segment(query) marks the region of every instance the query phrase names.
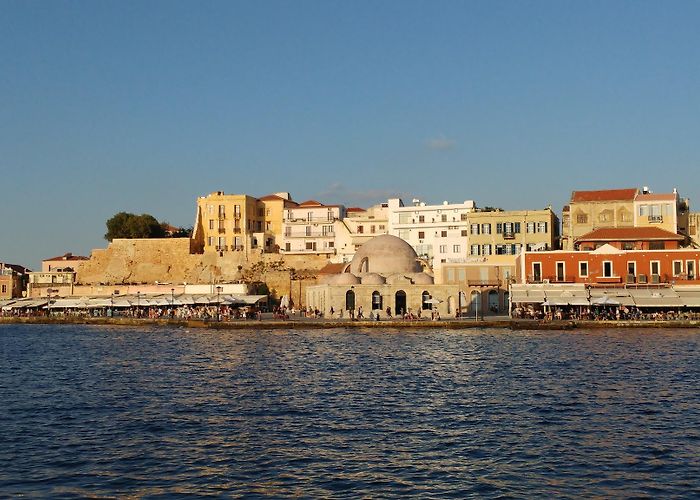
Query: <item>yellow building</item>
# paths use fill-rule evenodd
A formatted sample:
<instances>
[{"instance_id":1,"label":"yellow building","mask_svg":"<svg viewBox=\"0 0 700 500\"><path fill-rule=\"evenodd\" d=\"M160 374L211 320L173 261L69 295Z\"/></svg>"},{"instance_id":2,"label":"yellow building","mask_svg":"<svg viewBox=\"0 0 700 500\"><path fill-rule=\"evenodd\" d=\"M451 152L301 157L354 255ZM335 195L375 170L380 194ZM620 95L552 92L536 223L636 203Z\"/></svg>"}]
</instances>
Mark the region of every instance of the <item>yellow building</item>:
<instances>
[{"instance_id":1,"label":"yellow building","mask_svg":"<svg viewBox=\"0 0 700 500\"><path fill-rule=\"evenodd\" d=\"M662 194L654 194L645 186L641 191L636 188L584 191L572 191L571 202L563 208L562 225L562 250L577 250L577 241L583 236L597 229L606 228L647 227L656 227L674 233L688 234L688 200L680 198L675 188L672 193Z\"/></svg>"},{"instance_id":2,"label":"yellow building","mask_svg":"<svg viewBox=\"0 0 700 500\"><path fill-rule=\"evenodd\" d=\"M197 250L205 252L218 252L221 256L226 252L275 252L279 250L278 242L282 235L282 223L285 206L297 204L290 200L288 193L280 193L263 197L259 199L245 194L229 194L219 191L197 199L197 211L193 234L194 246Z\"/></svg>"},{"instance_id":3,"label":"yellow building","mask_svg":"<svg viewBox=\"0 0 700 500\"><path fill-rule=\"evenodd\" d=\"M550 207L542 210L476 211L467 214L468 232L468 245L467 252L468 258L495 255L517 255L521 250L536 251L543 251L556 249L558 244L559 230L559 219Z\"/></svg>"}]
</instances>

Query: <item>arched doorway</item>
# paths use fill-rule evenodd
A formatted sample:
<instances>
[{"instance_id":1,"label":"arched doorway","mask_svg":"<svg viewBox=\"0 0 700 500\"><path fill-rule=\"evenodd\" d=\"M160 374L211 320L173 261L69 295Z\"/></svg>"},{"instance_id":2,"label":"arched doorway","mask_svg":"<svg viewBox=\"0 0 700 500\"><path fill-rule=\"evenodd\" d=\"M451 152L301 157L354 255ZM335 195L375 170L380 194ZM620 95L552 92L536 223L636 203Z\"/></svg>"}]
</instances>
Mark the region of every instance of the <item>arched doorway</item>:
<instances>
[{"instance_id":1,"label":"arched doorway","mask_svg":"<svg viewBox=\"0 0 700 500\"><path fill-rule=\"evenodd\" d=\"M424 310L431 310L432 308L432 302L430 302L431 297L429 292L427 291L423 291L421 297L422 298L421 302L422 306L420 307Z\"/></svg>"},{"instance_id":2,"label":"arched doorway","mask_svg":"<svg viewBox=\"0 0 700 500\"><path fill-rule=\"evenodd\" d=\"M406 294L404 290L400 290L395 293L395 315L403 315L406 311Z\"/></svg>"},{"instance_id":3,"label":"arched doorway","mask_svg":"<svg viewBox=\"0 0 700 500\"><path fill-rule=\"evenodd\" d=\"M382 310L383 307L382 302L382 297L380 293L381 292L375 291L372 294L372 310Z\"/></svg>"},{"instance_id":4,"label":"arched doorway","mask_svg":"<svg viewBox=\"0 0 700 500\"><path fill-rule=\"evenodd\" d=\"M365 273L369 272L369 264L368 257L365 257L361 260L360 265L360 273Z\"/></svg>"},{"instance_id":5,"label":"arched doorway","mask_svg":"<svg viewBox=\"0 0 700 500\"><path fill-rule=\"evenodd\" d=\"M355 309L355 294L353 290L348 290L346 293L345 305L345 309L349 311L351 311Z\"/></svg>"},{"instance_id":6,"label":"arched doorway","mask_svg":"<svg viewBox=\"0 0 700 500\"><path fill-rule=\"evenodd\" d=\"M499 306L499 296L498 291L494 290L490 290L488 293L488 308L489 312L494 313L498 313L500 309Z\"/></svg>"},{"instance_id":7,"label":"arched doorway","mask_svg":"<svg viewBox=\"0 0 700 500\"><path fill-rule=\"evenodd\" d=\"M475 290L471 292L470 299L470 315L476 315L478 311L480 314L481 304L481 295L479 291Z\"/></svg>"}]
</instances>

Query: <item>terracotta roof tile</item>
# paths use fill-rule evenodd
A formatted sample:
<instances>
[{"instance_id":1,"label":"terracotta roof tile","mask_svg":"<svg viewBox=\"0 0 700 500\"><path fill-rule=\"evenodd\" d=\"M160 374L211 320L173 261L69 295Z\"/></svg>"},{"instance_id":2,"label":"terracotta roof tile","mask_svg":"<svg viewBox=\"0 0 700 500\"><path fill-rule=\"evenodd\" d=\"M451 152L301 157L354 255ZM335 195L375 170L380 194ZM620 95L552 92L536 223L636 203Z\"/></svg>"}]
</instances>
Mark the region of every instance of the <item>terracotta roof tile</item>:
<instances>
[{"instance_id":1,"label":"terracotta roof tile","mask_svg":"<svg viewBox=\"0 0 700 500\"><path fill-rule=\"evenodd\" d=\"M600 190L588 191L572 191L571 202L587 202L610 201L627 200L632 201L638 192L638 188L631 188L627 189Z\"/></svg>"},{"instance_id":2,"label":"terracotta roof tile","mask_svg":"<svg viewBox=\"0 0 700 500\"><path fill-rule=\"evenodd\" d=\"M363 212L367 210L359 207L350 207L345 210L348 212Z\"/></svg>"},{"instance_id":3,"label":"terracotta roof tile","mask_svg":"<svg viewBox=\"0 0 700 500\"><path fill-rule=\"evenodd\" d=\"M684 237L669 231L654 227L633 227L629 228L599 228L583 235L576 239L577 242L584 241L621 241L666 240L683 240Z\"/></svg>"},{"instance_id":4,"label":"terracotta roof tile","mask_svg":"<svg viewBox=\"0 0 700 500\"><path fill-rule=\"evenodd\" d=\"M347 265L347 263L328 263L322 268L317 272L320 274L338 274L343 272L343 270Z\"/></svg>"},{"instance_id":5,"label":"terracotta roof tile","mask_svg":"<svg viewBox=\"0 0 700 500\"><path fill-rule=\"evenodd\" d=\"M649 193L643 194L641 193L636 196L635 201L676 201L676 195L672 193L661 194Z\"/></svg>"},{"instance_id":6,"label":"terracotta roof tile","mask_svg":"<svg viewBox=\"0 0 700 500\"><path fill-rule=\"evenodd\" d=\"M85 260L89 260L89 258L84 256L76 256L71 253L66 253L66 254L42 260L45 261L70 261Z\"/></svg>"}]
</instances>

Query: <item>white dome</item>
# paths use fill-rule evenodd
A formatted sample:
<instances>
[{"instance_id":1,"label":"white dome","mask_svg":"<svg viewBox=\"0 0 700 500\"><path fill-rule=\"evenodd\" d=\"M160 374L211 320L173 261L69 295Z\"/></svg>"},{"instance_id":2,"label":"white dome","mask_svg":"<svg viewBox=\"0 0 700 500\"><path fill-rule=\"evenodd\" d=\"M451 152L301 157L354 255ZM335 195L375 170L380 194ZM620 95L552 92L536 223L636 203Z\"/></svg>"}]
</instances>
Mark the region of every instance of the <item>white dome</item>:
<instances>
[{"instance_id":1,"label":"white dome","mask_svg":"<svg viewBox=\"0 0 700 500\"><path fill-rule=\"evenodd\" d=\"M382 285L386 283L386 279L379 274L375 273L368 273L360 276L361 282L362 284L373 285Z\"/></svg>"},{"instance_id":2,"label":"white dome","mask_svg":"<svg viewBox=\"0 0 700 500\"><path fill-rule=\"evenodd\" d=\"M351 262L350 268L353 274L377 273L385 276L398 273L418 273L423 270L417 259L417 255L413 248L405 241L395 236L389 235L380 235L364 243L356 253Z\"/></svg>"}]
</instances>

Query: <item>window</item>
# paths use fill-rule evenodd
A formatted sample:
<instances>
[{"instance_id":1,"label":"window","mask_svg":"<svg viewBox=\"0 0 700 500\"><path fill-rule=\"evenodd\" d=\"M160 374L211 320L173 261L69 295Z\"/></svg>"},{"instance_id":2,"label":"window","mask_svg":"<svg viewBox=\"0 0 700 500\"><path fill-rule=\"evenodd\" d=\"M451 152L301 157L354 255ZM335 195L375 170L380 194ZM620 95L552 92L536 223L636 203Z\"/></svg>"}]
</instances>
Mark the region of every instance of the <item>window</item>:
<instances>
[{"instance_id":1,"label":"window","mask_svg":"<svg viewBox=\"0 0 700 500\"><path fill-rule=\"evenodd\" d=\"M440 245L439 248L439 253L447 253L447 245Z\"/></svg>"},{"instance_id":2,"label":"window","mask_svg":"<svg viewBox=\"0 0 700 500\"><path fill-rule=\"evenodd\" d=\"M290 237L292 233L291 228L290 226L286 226L285 229L284 233L285 237Z\"/></svg>"},{"instance_id":3,"label":"window","mask_svg":"<svg viewBox=\"0 0 700 500\"><path fill-rule=\"evenodd\" d=\"M332 209L328 209L327 212L327 220L330 221L334 220L334 216L333 211Z\"/></svg>"},{"instance_id":4,"label":"window","mask_svg":"<svg viewBox=\"0 0 700 500\"><path fill-rule=\"evenodd\" d=\"M333 241L329 241L327 246L329 247L327 248L334 248L334 243Z\"/></svg>"},{"instance_id":5,"label":"window","mask_svg":"<svg viewBox=\"0 0 700 500\"><path fill-rule=\"evenodd\" d=\"M316 250L316 242L306 242L305 247L308 250Z\"/></svg>"},{"instance_id":6,"label":"window","mask_svg":"<svg viewBox=\"0 0 700 500\"><path fill-rule=\"evenodd\" d=\"M625 250L633 250L634 248L634 243L632 242L623 242L622 245L622 249Z\"/></svg>"},{"instance_id":7,"label":"window","mask_svg":"<svg viewBox=\"0 0 700 500\"><path fill-rule=\"evenodd\" d=\"M266 216L269 217L271 216L271 210L272 209L268 208L266 210Z\"/></svg>"},{"instance_id":8,"label":"window","mask_svg":"<svg viewBox=\"0 0 700 500\"><path fill-rule=\"evenodd\" d=\"M628 276L636 276L636 262L634 261L630 261L628 262L627 263L627 272Z\"/></svg>"},{"instance_id":9,"label":"window","mask_svg":"<svg viewBox=\"0 0 700 500\"><path fill-rule=\"evenodd\" d=\"M442 215L441 216L441 221L443 222L447 222L447 216L448 215L444 214Z\"/></svg>"},{"instance_id":10,"label":"window","mask_svg":"<svg viewBox=\"0 0 700 500\"><path fill-rule=\"evenodd\" d=\"M482 255L491 255L491 245L489 244L484 244L482 247Z\"/></svg>"},{"instance_id":11,"label":"window","mask_svg":"<svg viewBox=\"0 0 700 500\"><path fill-rule=\"evenodd\" d=\"M385 230L385 226L383 225L379 225L378 228L379 231L381 231Z\"/></svg>"},{"instance_id":12,"label":"window","mask_svg":"<svg viewBox=\"0 0 700 500\"><path fill-rule=\"evenodd\" d=\"M441 237L447 237L447 231L441 231Z\"/></svg>"},{"instance_id":13,"label":"window","mask_svg":"<svg viewBox=\"0 0 700 500\"><path fill-rule=\"evenodd\" d=\"M211 230L215 229L214 220L215 219L210 219L209 222L209 229Z\"/></svg>"},{"instance_id":14,"label":"window","mask_svg":"<svg viewBox=\"0 0 700 500\"><path fill-rule=\"evenodd\" d=\"M3 284L2 287L2 292L3 294L7 293L7 285Z\"/></svg>"},{"instance_id":15,"label":"window","mask_svg":"<svg viewBox=\"0 0 700 500\"><path fill-rule=\"evenodd\" d=\"M447 270L447 281L450 282L454 282L455 278L455 270L451 268Z\"/></svg>"},{"instance_id":16,"label":"window","mask_svg":"<svg viewBox=\"0 0 700 500\"><path fill-rule=\"evenodd\" d=\"M517 234L521 233L521 226L520 222L516 222L514 223L513 224L513 232Z\"/></svg>"},{"instance_id":17,"label":"window","mask_svg":"<svg viewBox=\"0 0 700 500\"><path fill-rule=\"evenodd\" d=\"M468 215L465 213L461 213L460 216L460 220L463 221L467 221L468 219Z\"/></svg>"},{"instance_id":18,"label":"window","mask_svg":"<svg viewBox=\"0 0 700 500\"><path fill-rule=\"evenodd\" d=\"M491 224L489 223L485 223L481 225L481 228L482 234L491 234Z\"/></svg>"},{"instance_id":19,"label":"window","mask_svg":"<svg viewBox=\"0 0 700 500\"><path fill-rule=\"evenodd\" d=\"M382 310L382 299L381 295L379 291L374 291L372 294L372 310Z\"/></svg>"},{"instance_id":20,"label":"window","mask_svg":"<svg viewBox=\"0 0 700 500\"><path fill-rule=\"evenodd\" d=\"M536 226L534 222L528 222L526 225L526 232L531 234L534 233L535 233L535 228Z\"/></svg>"},{"instance_id":21,"label":"window","mask_svg":"<svg viewBox=\"0 0 700 500\"><path fill-rule=\"evenodd\" d=\"M648 216L649 214L649 206L647 205L640 205L639 208L639 216L643 217L644 216Z\"/></svg>"},{"instance_id":22,"label":"window","mask_svg":"<svg viewBox=\"0 0 700 500\"><path fill-rule=\"evenodd\" d=\"M473 244L471 245L470 254L473 255L480 255L480 246L477 244Z\"/></svg>"},{"instance_id":23,"label":"window","mask_svg":"<svg viewBox=\"0 0 700 500\"><path fill-rule=\"evenodd\" d=\"M556 280L560 282L565 281L565 262L561 261L557 261L559 262L556 262Z\"/></svg>"},{"instance_id":24,"label":"window","mask_svg":"<svg viewBox=\"0 0 700 500\"><path fill-rule=\"evenodd\" d=\"M541 262L533 262L532 265L532 280L535 282L540 282L542 278L542 266Z\"/></svg>"},{"instance_id":25,"label":"window","mask_svg":"<svg viewBox=\"0 0 700 500\"><path fill-rule=\"evenodd\" d=\"M240 209L240 205L234 205L234 216L239 217L240 217L241 210Z\"/></svg>"},{"instance_id":26,"label":"window","mask_svg":"<svg viewBox=\"0 0 700 500\"><path fill-rule=\"evenodd\" d=\"M650 264L650 274L653 275L660 275L660 261L651 261Z\"/></svg>"},{"instance_id":27,"label":"window","mask_svg":"<svg viewBox=\"0 0 700 500\"><path fill-rule=\"evenodd\" d=\"M497 223L496 228L496 233L498 234L502 234L503 232L503 223Z\"/></svg>"},{"instance_id":28,"label":"window","mask_svg":"<svg viewBox=\"0 0 700 500\"><path fill-rule=\"evenodd\" d=\"M334 232L334 227L331 225L326 225L322 226L322 234L323 236L332 235Z\"/></svg>"},{"instance_id":29,"label":"window","mask_svg":"<svg viewBox=\"0 0 700 500\"><path fill-rule=\"evenodd\" d=\"M503 232L507 234L512 234L513 232L513 224L509 222L503 224Z\"/></svg>"},{"instance_id":30,"label":"window","mask_svg":"<svg viewBox=\"0 0 700 500\"><path fill-rule=\"evenodd\" d=\"M418 237L419 239L423 239L425 238L425 234L424 231L419 231L418 233Z\"/></svg>"},{"instance_id":31,"label":"window","mask_svg":"<svg viewBox=\"0 0 700 500\"><path fill-rule=\"evenodd\" d=\"M471 224L470 228L471 234L476 235L478 235L480 231L479 230L480 227L479 224L474 223L476 224Z\"/></svg>"},{"instance_id":32,"label":"window","mask_svg":"<svg viewBox=\"0 0 700 500\"><path fill-rule=\"evenodd\" d=\"M208 246L215 246L215 237L210 236L209 238L208 236L208 242L207 240Z\"/></svg>"},{"instance_id":33,"label":"window","mask_svg":"<svg viewBox=\"0 0 700 500\"><path fill-rule=\"evenodd\" d=\"M357 228L357 233L359 234L363 234L364 232L364 227L362 225L358 225Z\"/></svg>"},{"instance_id":34,"label":"window","mask_svg":"<svg viewBox=\"0 0 700 500\"><path fill-rule=\"evenodd\" d=\"M613 265L612 261L604 261L603 264L603 277L604 277L608 278L613 277Z\"/></svg>"},{"instance_id":35,"label":"window","mask_svg":"<svg viewBox=\"0 0 700 500\"><path fill-rule=\"evenodd\" d=\"M683 265L682 261L678 260L674 260L673 263L673 277L678 276L683 273Z\"/></svg>"},{"instance_id":36,"label":"window","mask_svg":"<svg viewBox=\"0 0 700 500\"><path fill-rule=\"evenodd\" d=\"M427 310L432 309L432 302L430 301L431 297L429 293L430 292L424 291L422 294L422 308L423 310Z\"/></svg>"},{"instance_id":37,"label":"window","mask_svg":"<svg viewBox=\"0 0 700 500\"><path fill-rule=\"evenodd\" d=\"M218 217L221 218L225 218L225 206L223 205L219 205L218 208Z\"/></svg>"},{"instance_id":38,"label":"window","mask_svg":"<svg viewBox=\"0 0 700 500\"><path fill-rule=\"evenodd\" d=\"M208 213L210 216L213 215L214 211L214 206L212 205L207 205Z\"/></svg>"},{"instance_id":39,"label":"window","mask_svg":"<svg viewBox=\"0 0 700 500\"><path fill-rule=\"evenodd\" d=\"M598 218L600 222L609 222L613 220L612 211L610 210L605 210L600 213Z\"/></svg>"},{"instance_id":40,"label":"window","mask_svg":"<svg viewBox=\"0 0 700 500\"><path fill-rule=\"evenodd\" d=\"M271 222L267 221L266 224L266 231L270 231L271 229Z\"/></svg>"},{"instance_id":41,"label":"window","mask_svg":"<svg viewBox=\"0 0 700 500\"><path fill-rule=\"evenodd\" d=\"M696 279L695 278L695 263L693 260L690 260L686 261L686 267L687 279L692 280Z\"/></svg>"},{"instance_id":42,"label":"window","mask_svg":"<svg viewBox=\"0 0 700 500\"><path fill-rule=\"evenodd\" d=\"M307 236L311 236L312 232L312 230L311 226L305 226L305 235Z\"/></svg>"},{"instance_id":43,"label":"window","mask_svg":"<svg viewBox=\"0 0 700 500\"><path fill-rule=\"evenodd\" d=\"M420 215L419 218L419 223L424 223L425 221L425 217L422 215Z\"/></svg>"},{"instance_id":44,"label":"window","mask_svg":"<svg viewBox=\"0 0 700 500\"><path fill-rule=\"evenodd\" d=\"M376 231L376 227L375 225L371 225L370 229L370 233L374 234Z\"/></svg>"},{"instance_id":45,"label":"window","mask_svg":"<svg viewBox=\"0 0 700 500\"><path fill-rule=\"evenodd\" d=\"M468 231L466 230L461 230L461 236L463 237L467 237L468 235Z\"/></svg>"},{"instance_id":46,"label":"window","mask_svg":"<svg viewBox=\"0 0 700 500\"><path fill-rule=\"evenodd\" d=\"M588 222L588 218L587 214L580 213L576 215L576 222L579 224L587 224Z\"/></svg>"},{"instance_id":47,"label":"window","mask_svg":"<svg viewBox=\"0 0 700 500\"><path fill-rule=\"evenodd\" d=\"M498 255L504 255L506 254L506 250L505 249L506 245L498 244L496 245L495 246L495 254Z\"/></svg>"},{"instance_id":48,"label":"window","mask_svg":"<svg viewBox=\"0 0 700 500\"><path fill-rule=\"evenodd\" d=\"M584 261L580 262L579 263L579 277L588 277L588 262Z\"/></svg>"},{"instance_id":49,"label":"window","mask_svg":"<svg viewBox=\"0 0 700 500\"><path fill-rule=\"evenodd\" d=\"M457 245L453 245L453 253L460 253L461 249L460 250L460 245L456 244Z\"/></svg>"},{"instance_id":50,"label":"window","mask_svg":"<svg viewBox=\"0 0 700 500\"><path fill-rule=\"evenodd\" d=\"M538 225L538 233L547 233L547 227L548 223L546 222L539 222Z\"/></svg>"},{"instance_id":51,"label":"window","mask_svg":"<svg viewBox=\"0 0 700 500\"><path fill-rule=\"evenodd\" d=\"M650 241L649 244L649 249L652 250L663 250L665 247L665 243L662 241Z\"/></svg>"}]
</instances>

